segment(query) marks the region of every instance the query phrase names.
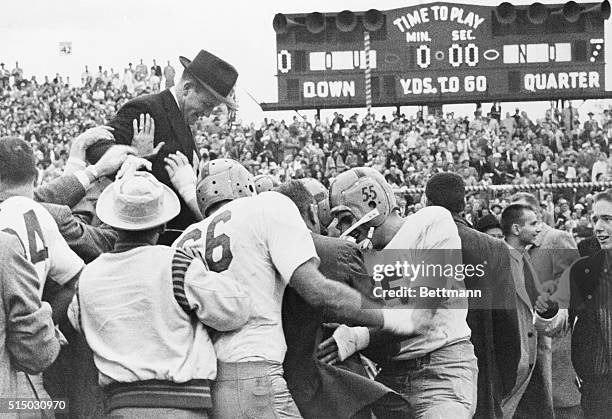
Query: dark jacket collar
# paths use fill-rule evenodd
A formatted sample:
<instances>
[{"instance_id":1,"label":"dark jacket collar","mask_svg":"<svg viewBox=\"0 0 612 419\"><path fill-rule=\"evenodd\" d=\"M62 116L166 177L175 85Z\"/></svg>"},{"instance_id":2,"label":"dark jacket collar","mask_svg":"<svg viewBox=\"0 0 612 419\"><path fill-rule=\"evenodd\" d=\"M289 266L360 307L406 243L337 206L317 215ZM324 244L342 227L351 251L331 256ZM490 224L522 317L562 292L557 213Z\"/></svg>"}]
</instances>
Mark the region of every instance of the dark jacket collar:
<instances>
[{"instance_id":1,"label":"dark jacket collar","mask_svg":"<svg viewBox=\"0 0 612 419\"><path fill-rule=\"evenodd\" d=\"M456 213L452 213L453 220L458 224L462 224L470 228L473 228L473 226L465 219L458 214Z\"/></svg>"}]
</instances>

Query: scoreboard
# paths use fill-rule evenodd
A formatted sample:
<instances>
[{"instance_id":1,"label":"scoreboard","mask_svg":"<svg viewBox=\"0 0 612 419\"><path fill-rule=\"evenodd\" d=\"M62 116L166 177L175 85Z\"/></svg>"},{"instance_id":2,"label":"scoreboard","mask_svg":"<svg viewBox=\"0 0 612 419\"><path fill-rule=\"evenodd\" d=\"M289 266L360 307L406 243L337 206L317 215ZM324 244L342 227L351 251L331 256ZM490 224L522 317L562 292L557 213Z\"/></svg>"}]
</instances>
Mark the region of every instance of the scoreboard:
<instances>
[{"instance_id":1,"label":"scoreboard","mask_svg":"<svg viewBox=\"0 0 612 419\"><path fill-rule=\"evenodd\" d=\"M579 99L612 97L612 66L606 63L604 22L611 15L609 2L578 4L572 1L565 4L517 6L507 3L494 7L439 2L383 11L297 14L277 15L274 20L277 42L277 64L278 104L263 104L264 110L364 107L366 103L366 72L371 86L367 89L373 106L419 105L505 101L528 101L559 99ZM365 45L366 31L369 45Z\"/></svg>"}]
</instances>

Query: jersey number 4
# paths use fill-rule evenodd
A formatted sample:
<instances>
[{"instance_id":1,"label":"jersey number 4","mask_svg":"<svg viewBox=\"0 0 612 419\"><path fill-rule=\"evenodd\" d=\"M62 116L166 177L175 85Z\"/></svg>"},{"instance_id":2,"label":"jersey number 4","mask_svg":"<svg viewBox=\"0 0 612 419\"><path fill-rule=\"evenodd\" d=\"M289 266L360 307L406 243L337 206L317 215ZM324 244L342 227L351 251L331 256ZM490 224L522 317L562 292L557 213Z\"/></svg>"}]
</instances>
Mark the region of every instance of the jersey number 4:
<instances>
[{"instance_id":1,"label":"jersey number 4","mask_svg":"<svg viewBox=\"0 0 612 419\"><path fill-rule=\"evenodd\" d=\"M210 270L216 272L222 272L227 270L233 258L230 246L230 237L223 233L216 236L214 235L216 227L219 223L227 223L231 218L231 211L224 211L213 218L206 231L205 248L204 258ZM202 235L202 231L198 229L194 229L183 238L177 245L177 247L183 247L186 242L190 240L198 241ZM221 257L218 261L213 260L213 251L219 247L221 248Z\"/></svg>"},{"instance_id":2,"label":"jersey number 4","mask_svg":"<svg viewBox=\"0 0 612 419\"><path fill-rule=\"evenodd\" d=\"M41 226L37 217L33 210L29 210L23 214L24 221L27 233L27 239L31 263L36 264L48 258L48 250L44 242ZM24 243L17 233L12 229L6 228L2 231L17 236L25 250ZM38 250L37 239L42 243L42 249Z\"/></svg>"}]
</instances>

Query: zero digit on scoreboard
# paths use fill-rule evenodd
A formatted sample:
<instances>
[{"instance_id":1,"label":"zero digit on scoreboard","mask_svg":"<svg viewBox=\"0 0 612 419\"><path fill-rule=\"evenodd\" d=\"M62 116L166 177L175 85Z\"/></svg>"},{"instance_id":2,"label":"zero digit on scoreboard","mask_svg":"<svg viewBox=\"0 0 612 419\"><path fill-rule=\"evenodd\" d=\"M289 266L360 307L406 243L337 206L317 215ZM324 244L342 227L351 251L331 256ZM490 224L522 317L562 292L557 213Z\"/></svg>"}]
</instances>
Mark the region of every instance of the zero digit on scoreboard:
<instances>
[{"instance_id":1,"label":"zero digit on scoreboard","mask_svg":"<svg viewBox=\"0 0 612 419\"><path fill-rule=\"evenodd\" d=\"M278 69L282 74L288 73L291 69L291 55L287 50L283 50L278 53Z\"/></svg>"}]
</instances>

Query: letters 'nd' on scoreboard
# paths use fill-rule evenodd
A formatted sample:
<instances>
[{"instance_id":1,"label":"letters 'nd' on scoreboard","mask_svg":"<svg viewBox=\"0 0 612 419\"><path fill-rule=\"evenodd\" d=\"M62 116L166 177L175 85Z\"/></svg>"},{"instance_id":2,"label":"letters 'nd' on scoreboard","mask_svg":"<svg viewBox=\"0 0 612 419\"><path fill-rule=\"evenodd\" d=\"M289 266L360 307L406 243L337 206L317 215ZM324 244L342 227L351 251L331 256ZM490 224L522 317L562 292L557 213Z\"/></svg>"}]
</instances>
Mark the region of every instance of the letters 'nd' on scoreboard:
<instances>
[{"instance_id":1,"label":"letters 'nd' on scoreboard","mask_svg":"<svg viewBox=\"0 0 612 419\"><path fill-rule=\"evenodd\" d=\"M572 1L565 4L517 6L507 3L494 7L439 2L383 11L295 14L276 14L273 24L277 39L277 65L278 103L262 104L264 110L364 107L366 103L366 68L369 68L370 95L373 106L419 105L461 103L603 98L612 97L612 65L606 62L604 22L610 17L610 5L607 0L602 3L576 3ZM369 40L369 52L366 58L365 31Z\"/></svg>"}]
</instances>

